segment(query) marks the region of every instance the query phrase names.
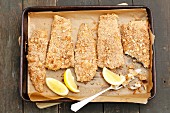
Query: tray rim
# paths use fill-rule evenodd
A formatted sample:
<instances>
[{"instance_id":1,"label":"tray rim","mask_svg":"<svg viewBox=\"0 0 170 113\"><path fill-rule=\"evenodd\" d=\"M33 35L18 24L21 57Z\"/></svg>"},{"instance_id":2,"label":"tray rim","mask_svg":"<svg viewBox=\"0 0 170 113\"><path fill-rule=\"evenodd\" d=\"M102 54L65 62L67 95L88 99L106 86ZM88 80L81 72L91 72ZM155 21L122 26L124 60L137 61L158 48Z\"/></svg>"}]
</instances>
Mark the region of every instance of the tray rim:
<instances>
[{"instance_id":1,"label":"tray rim","mask_svg":"<svg viewBox=\"0 0 170 113\"><path fill-rule=\"evenodd\" d=\"M22 85L24 84L23 78L27 76L27 75L24 76L24 66L25 53L24 55L25 47L25 27L27 27L29 26L26 26L25 21L27 21L24 17L28 15L28 12L33 12L50 11L70 11L87 10L102 10L119 9L130 9L145 8L147 12L148 16L148 19L150 24L150 28L154 35L153 22L152 13L149 7L141 5L129 5L125 6L119 5L111 5L101 6L95 5L97 6L34 6L25 8L22 13L21 33L20 48L20 69L19 86L19 91L21 98L25 101L31 101L28 96L27 92L28 91L24 92L23 87L27 87L27 84ZM155 58L155 47L153 43L152 47L153 51L152 64L152 77L153 87L151 91L151 96L149 99L149 100L155 97L156 93L156 75ZM35 101L38 102L73 102L77 100L72 100L67 98L63 98L63 99L52 100L48 101Z\"/></svg>"}]
</instances>

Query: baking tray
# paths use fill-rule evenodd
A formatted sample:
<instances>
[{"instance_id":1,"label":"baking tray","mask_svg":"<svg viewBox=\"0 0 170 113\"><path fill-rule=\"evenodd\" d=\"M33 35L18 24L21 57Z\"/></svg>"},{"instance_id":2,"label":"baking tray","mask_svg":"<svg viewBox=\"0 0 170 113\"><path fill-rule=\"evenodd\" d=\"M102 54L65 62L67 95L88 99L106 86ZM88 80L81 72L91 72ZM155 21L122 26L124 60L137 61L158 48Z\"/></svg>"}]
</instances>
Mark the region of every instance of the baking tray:
<instances>
[{"instance_id":1,"label":"baking tray","mask_svg":"<svg viewBox=\"0 0 170 113\"><path fill-rule=\"evenodd\" d=\"M28 12L33 12L50 11L56 12L59 11L70 11L87 10L103 10L120 9L130 9L145 8L147 12L148 16L148 19L150 24L150 28L154 35L153 24L153 20L151 11L148 7L144 6L36 6L32 7L29 7L24 9L22 13L22 25L21 29L20 52L20 78L19 85L20 95L24 101L30 101L27 91L27 70L28 63L26 58L28 45L27 46L28 36ZM156 92L156 77L155 60L155 48L153 43L153 51L152 68L152 77L153 87L151 91L151 97L148 99L152 99L155 96ZM52 102L71 102L75 101L67 98L63 98L65 99L60 99L49 101Z\"/></svg>"}]
</instances>

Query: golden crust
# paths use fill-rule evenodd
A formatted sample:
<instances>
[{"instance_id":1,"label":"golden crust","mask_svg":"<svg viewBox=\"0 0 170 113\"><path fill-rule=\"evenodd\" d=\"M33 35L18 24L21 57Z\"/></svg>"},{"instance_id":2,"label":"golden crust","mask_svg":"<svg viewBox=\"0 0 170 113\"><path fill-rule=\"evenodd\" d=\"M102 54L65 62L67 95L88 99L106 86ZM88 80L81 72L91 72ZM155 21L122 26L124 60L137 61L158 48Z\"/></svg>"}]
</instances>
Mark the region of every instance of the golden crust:
<instances>
[{"instance_id":1,"label":"golden crust","mask_svg":"<svg viewBox=\"0 0 170 113\"><path fill-rule=\"evenodd\" d=\"M48 38L47 34L48 34L46 30L35 30L34 32L33 30L32 36L29 38L28 43L28 53L27 57L28 63L28 72L33 85L34 85L35 89L39 92L43 92L43 86L45 82L46 73L45 66L44 67L45 61L46 53L48 42Z\"/></svg>"},{"instance_id":2,"label":"golden crust","mask_svg":"<svg viewBox=\"0 0 170 113\"><path fill-rule=\"evenodd\" d=\"M96 74L97 67L96 56L96 42L93 35L91 31L91 29L89 29L88 25L83 23L82 25L81 23L78 33L78 39L76 43L75 56L75 72L77 77L77 81L82 81L80 82L86 81L90 81Z\"/></svg>"},{"instance_id":3,"label":"golden crust","mask_svg":"<svg viewBox=\"0 0 170 113\"><path fill-rule=\"evenodd\" d=\"M98 29L98 41L97 45L98 61L98 66L102 68L105 67L109 67L107 68L113 69L122 66L124 63L123 50L121 42L121 38L120 31L118 26L117 15L113 14L109 14L105 15L101 15L100 17Z\"/></svg>"},{"instance_id":4,"label":"golden crust","mask_svg":"<svg viewBox=\"0 0 170 113\"><path fill-rule=\"evenodd\" d=\"M148 22L146 21L132 21L130 22L126 25L122 25L121 27L122 41L123 47L125 54L132 56L130 57L134 57L139 61L137 62L141 62L144 66L144 67L149 68L150 64L150 40L148 30Z\"/></svg>"},{"instance_id":5,"label":"golden crust","mask_svg":"<svg viewBox=\"0 0 170 113\"><path fill-rule=\"evenodd\" d=\"M46 61L46 67L49 69L53 70L57 70L61 68L66 68L75 66L74 65L74 55L73 44L71 38L71 22L70 20L57 15L55 15L54 18L54 20L52 24L51 37L48 51Z\"/></svg>"}]
</instances>

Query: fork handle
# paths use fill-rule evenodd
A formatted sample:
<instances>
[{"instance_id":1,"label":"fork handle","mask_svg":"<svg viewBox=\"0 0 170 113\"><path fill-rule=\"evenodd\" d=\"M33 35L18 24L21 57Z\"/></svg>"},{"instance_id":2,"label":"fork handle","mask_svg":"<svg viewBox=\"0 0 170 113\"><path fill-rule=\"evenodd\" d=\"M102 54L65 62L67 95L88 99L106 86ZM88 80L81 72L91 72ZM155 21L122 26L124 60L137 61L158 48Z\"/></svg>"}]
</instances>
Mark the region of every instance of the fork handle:
<instances>
[{"instance_id":1,"label":"fork handle","mask_svg":"<svg viewBox=\"0 0 170 113\"><path fill-rule=\"evenodd\" d=\"M109 90L113 88L111 87L108 88L96 94L81 101L71 105L71 110L75 112L76 112L88 103L100 95Z\"/></svg>"}]
</instances>

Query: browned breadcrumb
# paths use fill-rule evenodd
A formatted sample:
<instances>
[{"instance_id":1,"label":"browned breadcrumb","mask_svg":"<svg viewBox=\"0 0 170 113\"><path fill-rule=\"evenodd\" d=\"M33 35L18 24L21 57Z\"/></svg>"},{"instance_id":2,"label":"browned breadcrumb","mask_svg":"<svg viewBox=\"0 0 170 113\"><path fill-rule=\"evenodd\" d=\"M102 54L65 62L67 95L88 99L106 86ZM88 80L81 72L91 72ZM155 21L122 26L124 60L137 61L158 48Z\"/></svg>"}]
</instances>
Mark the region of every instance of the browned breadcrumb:
<instances>
[{"instance_id":1,"label":"browned breadcrumb","mask_svg":"<svg viewBox=\"0 0 170 113\"><path fill-rule=\"evenodd\" d=\"M134 79L130 82L129 82L127 86L129 89L134 90L140 88L142 86L142 82L137 78Z\"/></svg>"},{"instance_id":2,"label":"browned breadcrumb","mask_svg":"<svg viewBox=\"0 0 170 113\"><path fill-rule=\"evenodd\" d=\"M127 54L131 56L131 57L135 57L139 63L140 62L145 66L143 67L149 68L150 64L150 40L148 30L148 22L146 21L132 21L130 22L126 25L122 25L121 27L121 31L123 47L125 54Z\"/></svg>"},{"instance_id":3,"label":"browned breadcrumb","mask_svg":"<svg viewBox=\"0 0 170 113\"><path fill-rule=\"evenodd\" d=\"M134 69L135 68L134 64L132 64L127 67L130 69Z\"/></svg>"},{"instance_id":4,"label":"browned breadcrumb","mask_svg":"<svg viewBox=\"0 0 170 113\"><path fill-rule=\"evenodd\" d=\"M105 67L109 67L107 68L113 69L122 66L124 63L123 50L121 42L121 38L120 31L118 26L117 15L113 14L109 14L105 15L101 15L100 17L98 29L98 41L97 45L98 61L98 66L102 68Z\"/></svg>"},{"instance_id":5,"label":"browned breadcrumb","mask_svg":"<svg viewBox=\"0 0 170 113\"><path fill-rule=\"evenodd\" d=\"M96 75L97 66L96 57L96 42L94 38L90 28L89 29L88 25L83 23L82 25L81 23L78 33L78 39L76 43L75 54L75 72L77 77L77 81L82 81L80 82L89 81Z\"/></svg>"},{"instance_id":6,"label":"browned breadcrumb","mask_svg":"<svg viewBox=\"0 0 170 113\"><path fill-rule=\"evenodd\" d=\"M28 63L28 72L33 85L34 85L35 89L39 92L43 92L43 86L45 82L46 75L45 62L46 53L48 42L48 38L47 34L48 34L46 30L36 30L34 31L33 31L32 35L28 40L28 53L27 57Z\"/></svg>"},{"instance_id":7,"label":"browned breadcrumb","mask_svg":"<svg viewBox=\"0 0 170 113\"><path fill-rule=\"evenodd\" d=\"M142 74L138 74L137 76L139 79L140 80L147 80L147 76Z\"/></svg>"},{"instance_id":8,"label":"browned breadcrumb","mask_svg":"<svg viewBox=\"0 0 170 113\"><path fill-rule=\"evenodd\" d=\"M46 66L47 68L53 70L57 70L61 68L66 68L75 66L74 65L74 55L73 44L71 38L71 22L70 20L60 16L56 15L54 16L54 20L52 24L51 35L51 37L48 52L47 51Z\"/></svg>"}]
</instances>

